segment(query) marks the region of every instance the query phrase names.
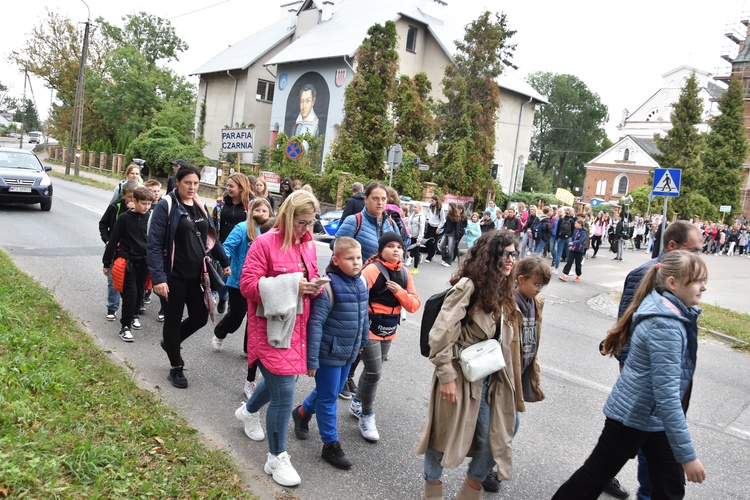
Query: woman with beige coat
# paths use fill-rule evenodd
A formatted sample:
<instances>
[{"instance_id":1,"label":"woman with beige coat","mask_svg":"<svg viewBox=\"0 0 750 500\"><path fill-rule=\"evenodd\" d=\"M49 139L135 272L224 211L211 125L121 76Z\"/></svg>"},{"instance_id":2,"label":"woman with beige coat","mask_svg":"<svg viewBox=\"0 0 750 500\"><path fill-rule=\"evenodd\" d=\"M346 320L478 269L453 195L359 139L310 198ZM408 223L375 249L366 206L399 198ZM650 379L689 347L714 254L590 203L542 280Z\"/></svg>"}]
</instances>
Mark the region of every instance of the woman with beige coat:
<instances>
[{"instance_id":1,"label":"woman with beige coat","mask_svg":"<svg viewBox=\"0 0 750 500\"><path fill-rule=\"evenodd\" d=\"M468 455L472 457L465 480L458 494L457 499L480 499L482 489L481 483L497 463L499 479L510 479L512 465L512 440L516 417L514 362L512 354L513 327L505 320L515 313L513 270L518 254L513 233L503 230L484 233L461 262L459 270L451 279L452 288L446 296L441 310L430 333L430 360L435 366L427 415L414 448L415 453L425 455L423 473L425 487L423 499L443 499L442 476L443 468L457 468ZM499 338L506 364L505 368L475 382L466 381L454 353L454 348L462 348L492 338ZM462 320L468 313L469 319L462 325Z\"/></svg>"}]
</instances>

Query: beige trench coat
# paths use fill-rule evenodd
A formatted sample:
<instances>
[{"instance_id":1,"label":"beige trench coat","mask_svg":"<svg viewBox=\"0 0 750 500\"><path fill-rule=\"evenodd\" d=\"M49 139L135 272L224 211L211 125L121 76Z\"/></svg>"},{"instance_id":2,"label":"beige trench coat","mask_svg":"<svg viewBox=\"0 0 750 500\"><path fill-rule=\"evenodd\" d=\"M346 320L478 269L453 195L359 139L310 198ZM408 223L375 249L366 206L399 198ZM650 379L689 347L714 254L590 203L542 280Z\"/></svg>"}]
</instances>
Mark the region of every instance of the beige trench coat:
<instances>
[{"instance_id":1,"label":"beige trench coat","mask_svg":"<svg viewBox=\"0 0 750 500\"><path fill-rule=\"evenodd\" d=\"M474 289L474 283L469 278L462 278L447 295L430 333L431 361L435 366L427 415L413 449L416 454L426 454L429 445L444 453L441 463L444 468L455 468L461 465L465 458L472 455L474 446L474 434L479 410L483 381L469 382L464 379L463 374L454 356L454 344L463 347L494 337L496 329L496 323L491 316L475 307L469 312L469 319L462 328L461 321L464 317ZM512 443L515 420L515 395L513 379L513 358L510 351L513 334L512 326L503 321L501 342L506 368L489 376L488 401L490 408L490 425L489 438L493 456L498 467L498 479L510 480L512 468ZM451 403L441 399L439 385L453 380L457 382L457 403Z\"/></svg>"}]
</instances>

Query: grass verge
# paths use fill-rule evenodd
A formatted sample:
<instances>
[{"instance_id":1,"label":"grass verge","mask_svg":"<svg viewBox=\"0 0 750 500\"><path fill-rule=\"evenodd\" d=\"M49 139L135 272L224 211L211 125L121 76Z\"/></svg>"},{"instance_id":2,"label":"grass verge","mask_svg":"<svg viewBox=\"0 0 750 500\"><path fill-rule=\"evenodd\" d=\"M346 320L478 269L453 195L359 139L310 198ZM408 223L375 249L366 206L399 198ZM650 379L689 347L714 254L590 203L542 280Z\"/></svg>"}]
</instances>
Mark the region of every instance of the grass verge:
<instances>
[{"instance_id":1,"label":"grass verge","mask_svg":"<svg viewBox=\"0 0 750 500\"><path fill-rule=\"evenodd\" d=\"M700 304L703 311L699 320L699 326L736 338L743 343L738 342L733 345L739 349L750 351L750 315L738 312L718 306L707 304Z\"/></svg>"},{"instance_id":2,"label":"grass verge","mask_svg":"<svg viewBox=\"0 0 750 500\"><path fill-rule=\"evenodd\" d=\"M52 170L48 174L53 177L58 178L77 183L111 191L114 189L114 185L101 181L100 181L83 176L67 175L63 173Z\"/></svg>"},{"instance_id":3,"label":"grass verge","mask_svg":"<svg viewBox=\"0 0 750 500\"><path fill-rule=\"evenodd\" d=\"M246 486L234 464L225 452L209 450L182 418L158 401L153 393L139 389L124 370L110 361L41 285L17 269L5 253L0 252L0 426L0 497L21 498L255 498Z\"/></svg>"}]
</instances>

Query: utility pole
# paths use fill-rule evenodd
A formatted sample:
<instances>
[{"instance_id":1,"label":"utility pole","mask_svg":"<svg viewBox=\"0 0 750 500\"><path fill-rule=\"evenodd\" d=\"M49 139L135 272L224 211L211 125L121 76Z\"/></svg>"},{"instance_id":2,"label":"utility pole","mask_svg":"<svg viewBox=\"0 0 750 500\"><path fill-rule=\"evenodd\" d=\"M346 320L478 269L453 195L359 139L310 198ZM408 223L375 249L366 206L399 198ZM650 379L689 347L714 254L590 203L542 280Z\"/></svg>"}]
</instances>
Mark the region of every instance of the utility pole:
<instances>
[{"instance_id":1,"label":"utility pole","mask_svg":"<svg viewBox=\"0 0 750 500\"><path fill-rule=\"evenodd\" d=\"M80 158L78 151L80 150L81 142L82 122L85 91L85 72L91 22L87 19L85 26L83 45L79 69L73 113L69 142L68 154L66 160L66 167L65 171L66 175L70 175L70 169L71 159L75 154L74 175L79 176ZM75 150L74 147L74 139L75 141Z\"/></svg>"}]
</instances>

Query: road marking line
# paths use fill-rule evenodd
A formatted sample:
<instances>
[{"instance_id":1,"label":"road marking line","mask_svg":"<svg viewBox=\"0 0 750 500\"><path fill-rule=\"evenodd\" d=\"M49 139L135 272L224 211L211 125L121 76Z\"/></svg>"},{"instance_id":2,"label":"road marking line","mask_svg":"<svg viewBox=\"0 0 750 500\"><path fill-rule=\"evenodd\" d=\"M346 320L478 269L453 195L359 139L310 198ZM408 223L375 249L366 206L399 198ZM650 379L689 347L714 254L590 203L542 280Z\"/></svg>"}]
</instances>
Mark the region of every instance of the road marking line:
<instances>
[{"instance_id":1,"label":"road marking line","mask_svg":"<svg viewBox=\"0 0 750 500\"><path fill-rule=\"evenodd\" d=\"M71 204L92 212L100 216L104 214L104 211L101 210L97 208L84 204L76 202L68 202L71 203Z\"/></svg>"}]
</instances>

